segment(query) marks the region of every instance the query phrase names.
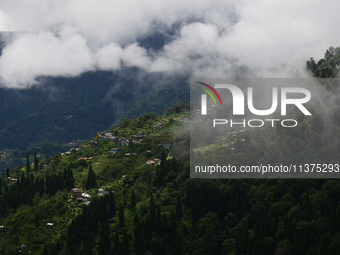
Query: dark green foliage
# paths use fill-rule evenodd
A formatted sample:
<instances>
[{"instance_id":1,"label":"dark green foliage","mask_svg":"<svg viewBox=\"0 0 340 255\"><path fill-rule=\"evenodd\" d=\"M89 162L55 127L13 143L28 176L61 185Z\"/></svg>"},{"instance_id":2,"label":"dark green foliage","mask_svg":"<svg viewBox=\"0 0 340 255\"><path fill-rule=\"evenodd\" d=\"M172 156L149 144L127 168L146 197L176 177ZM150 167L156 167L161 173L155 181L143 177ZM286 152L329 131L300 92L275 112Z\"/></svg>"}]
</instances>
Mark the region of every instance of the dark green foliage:
<instances>
[{"instance_id":1,"label":"dark green foliage","mask_svg":"<svg viewBox=\"0 0 340 255\"><path fill-rule=\"evenodd\" d=\"M172 253L170 254L175 255L182 255L183 253L182 240L177 230L175 230L172 244Z\"/></svg>"},{"instance_id":2,"label":"dark green foliage","mask_svg":"<svg viewBox=\"0 0 340 255\"><path fill-rule=\"evenodd\" d=\"M39 160L38 160L36 155L36 151L34 151L34 170L38 170Z\"/></svg>"},{"instance_id":3,"label":"dark green foliage","mask_svg":"<svg viewBox=\"0 0 340 255\"><path fill-rule=\"evenodd\" d=\"M306 69L312 72L316 77L323 78L332 78L337 76L338 72L337 66L339 66L340 62L340 47L329 47L328 51L327 49L323 59L321 59L316 63L314 59L312 58L308 61L306 63Z\"/></svg>"},{"instance_id":4,"label":"dark green foliage","mask_svg":"<svg viewBox=\"0 0 340 255\"><path fill-rule=\"evenodd\" d=\"M38 177L26 176L23 170L19 181L15 183L3 182L3 193L0 197L0 210L5 222L11 225L16 236L10 231L1 233L0 239L7 235L18 246L20 238L27 238L30 223L33 228L34 235L45 230L56 234L47 245L50 254L163 254L209 254L278 255L339 254L338 238L339 234L340 204L339 180L311 179L192 179L188 177L190 161L183 151L189 151L188 142L176 141L178 145L171 152L175 157L171 160L165 160L169 151L158 147L159 141L145 141L146 144L134 144L134 148L140 155L121 167L126 169L126 177L108 180L103 179L100 170L95 180L102 187L109 190L108 194L101 196L94 195L89 205L71 203L68 193L63 199L53 200L52 196L79 183L83 169L77 173L77 169L72 169L72 160L57 164L59 158L53 158L48 162L59 167L33 172ZM324 158L336 161L338 157L339 147L336 136L327 139L328 127L322 127L323 119L313 114L312 118L301 121L301 130L289 131L280 129L264 130L246 138L256 144L239 145L235 141L235 148L239 148L247 152L245 157L232 156L233 164L239 164L248 157L260 158L265 162L290 162L302 149L311 150L305 155L313 155L313 159L322 154ZM102 157L117 164L131 159L123 157L117 160L118 155L108 155L107 151L111 146L103 142L95 147L91 156ZM46 221L58 214L63 215L67 211L68 218L59 221L60 229L44 229ZM145 166L145 158L144 151L151 147L154 157L161 158L162 162L159 166ZM30 216L19 214L25 212L25 204L31 205ZM144 117L129 121L129 125L139 125ZM44 250L43 244L37 244L36 253L40 253ZM47 206L43 200L44 193L50 196ZM11 251L10 245L1 243L7 250ZM329 148L323 145L325 140L329 141ZM325 152L320 151L320 145L326 147ZM85 184L92 178L83 179ZM138 191L138 203L136 206L136 196ZM127 145L123 150L131 150ZM35 240L30 240L31 247ZM17 214L13 213L20 207ZM22 236L20 230L26 235Z\"/></svg>"},{"instance_id":5,"label":"dark green foliage","mask_svg":"<svg viewBox=\"0 0 340 255\"><path fill-rule=\"evenodd\" d=\"M139 240L142 229L142 226L139 220L139 218L137 214L135 214L134 219L134 233L135 243L138 243L138 239Z\"/></svg>"},{"instance_id":6,"label":"dark green foliage","mask_svg":"<svg viewBox=\"0 0 340 255\"><path fill-rule=\"evenodd\" d=\"M27 180L29 180L30 172L29 157L28 153L26 156L26 168Z\"/></svg>"},{"instance_id":7,"label":"dark green foliage","mask_svg":"<svg viewBox=\"0 0 340 255\"><path fill-rule=\"evenodd\" d=\"M123 255L127 254L125 255L129 255L131 253L130 246L130 241L126 232L124 233L123 242L121 248L121 254Z\"/></svg>"},{"instance_id":8,"label":"dark green foliage","mask_svg":"<svg viewBox=\"0 0 340 255\"><path fill-rule=\"evenodd\" d=\"M91 243L85 243L84 245L84 249L82 253L82 254L87 255L94 255L93 250Z\"/></svg>"},{"instance_id":9,"label":"dark green foliage","mask_svg":"<svg viewBox=\"0 0 340 255\"><path fill-rule=\"evenodd\" d=\"M155 213L156 213L155 209L155 205L153 201L153 197L151 194L150 205L150 214L152 222L154 222L155 218Z\"/></svg>"},{"instance_id":10,"label":"dark green foliage","mask_svg":"<svg viewBox=\"0 0 340 255\"><path fill-rule=\"evenodd\" d=\"M94 239L92 234L88 225L86 225L83 231L83 250L82 254L92 255L93 253L92 246L93 248Z\"/></svg>"},{"instance_id":11,"label":"dark green foliage","mask_svg":"<svg viewBox=\"0 0 340 255\"><path fill-rule=\"evenodd\" d=\"M161 208L157 207L155 221L155 229L157 234L160 235L162 234L162 221L161 216L160 209Z\"/></svg>"},{"instance_id":12,"label":"dark green foliage","mask_svg":"<svg viewBox=\"0 0 340 255\"><path fill-rule=\"evenodd\" d=\"M130 204L131 208L134 208L136 205L135 197L134 190L132 190L131 193L131 203Z\"/></svg>"},{"instance_id":13,"label":"dark green foliage","mask_svg":"<svg viewBox=\"0 0 340 255\"><path fill-rule=\"evenodd\" d=\"M120 227L125 227L124 211L123 207L120 207L119 210L119 223Z\"/></svg>"},{"instance_id":14,"label":"dark green foliage","mask_svg":"<svg viewBox=\"0 0 340 255\"><path fill-rule=\"evenodd\" d=\"M111 248L110 235L111 234L110 231L109 227L107 223L103 224L100 235L100 241L98 251L98 255L107 255L109 252Z\"/></svg>"},{"instance_id":15,"label":"dark green foliage","mask_svg":"<svg viewBox=\"0 0 340 255\"><path fill-rule=\"evenodd\" d=\"M115 198L113 192L110 192L109 195L108 210L108 214L109 218L111 218L115 216L116 212L116 205Z\"/></svg>"},{"instance_id":16,"label":"dark green foliage","mask_svg":"<svg viewBox=\"0 0 340 255\"><path fill-rule=\"evenodd\" d=\"M119 238L119 234L117 233L115 233L114 238L114 242L112 250L112 254L122 254L122 248Z\"/></svg>"},{"instance_id":17,"label":"dark green foliage","mask_svg":"<svg viewBox=\"0 0 340 255\"><path fill-rule=\"evenodd\" d=\"M177 196L176 205L176 211L175 215L177 219L180 219L183 215L181 201L179 196Z\"/></svg>"},{"instance_id":18,"label":"dark green foliage","mask_svg":"<svg viewBox=\"0 0 340 255\"><path fill-rule=\"evenodd\" d=\"M41 254L44 255L50 255L50 253L49 253L47 244L44 245L44 246Z\"/></svg>"},{"instance_id":19,"label":"dark green foliage","mask_svg":"<svg viewBox=\"0 0 340 255\"><path fill-rule=\"evenodd\" d=\"M87 190L89 189L96 188L97 186L97 179L96 175L93 171L92 169L92 165L90 165L87 179L86 184L85 186Z\"/></svg>"},{"instance_id":20,"label":"dark green foliage","mask_svg":"<svg viewBox=\"0 0 340 255\"><path fill-rule=\"evenodd\" d=\"M204 197L203 196L202 190L195 185L191 193L190 201L191 209L191 216L192 218L197 220L204 215L205 211Z\"/></svg>"}]
</instances>

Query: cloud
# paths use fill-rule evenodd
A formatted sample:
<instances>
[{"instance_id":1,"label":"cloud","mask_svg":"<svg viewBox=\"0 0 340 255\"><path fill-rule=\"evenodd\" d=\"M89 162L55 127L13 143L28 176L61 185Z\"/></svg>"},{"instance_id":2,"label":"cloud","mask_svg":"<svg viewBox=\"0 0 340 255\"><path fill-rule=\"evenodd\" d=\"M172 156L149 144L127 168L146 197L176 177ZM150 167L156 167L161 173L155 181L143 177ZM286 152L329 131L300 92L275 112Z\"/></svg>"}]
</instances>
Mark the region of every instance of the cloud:
<instances>
[{"instance_id":1,"label":"cloud","mask_svg":"<svg viewBox=\"0 0 340 255\"><path fill-rule=\"evenodd\" d=\"M116 43L112 43L106 46L105 46L97 52L96 56L96 60L97 66L99 69L106 70L111 70L113 71L119 69L120 65L121 65L120 60L123 55L123 51L121 47Z\"/></svg>"},{"instance_id":2,"label":"cloud","mask_svg":"<svg viewBox=\"0 0 340 255\"><path fill-rule=\"evenodd\" d=\"M0 2L0 31L14 31L16 36L9 40L0 57L0 75L6 87L25 87L34 84L39 76L76 76L84 72L94 70L119 70L122 65L139 67L149 72L176 72L209 77L223 77L230 76L240 67L247 67L253 75L270 76L267 69L285 64L289 66L288 70L304 69L305 61L311 57L321 58L328 46L338 46L340 35L334 27L339 23L340 17L337 12L340 6L336 1L326 4L319 0L301 1L288 0L283 2L266 0L254 1L248 0L236 1L215 0L211 1L197 0L180 1L138 0L115 1L103 0L35 0L31 1L13 0ZM163 46L158 49L144 48L139 39L154 35L155 31L163 31L170 35Z\"/></svg>"},{"instance_id":3,"label":"cloud","mask_svg":"<svg viewBox=\"0 0 340 255\"><path fill-rule=\"evenodd\" d=\"M25 34L21 36L3 50L3 54L0 59L0 72L2 77L10 87L25 87L35 83L35 78L39 76L73 76L78 75L85 71L92 70L94 66L92 53L87 46L84 38L77 34L73 34L66 38L57 38L51 32L39 31L41 32Z\"/></svg>"}]
</instances>

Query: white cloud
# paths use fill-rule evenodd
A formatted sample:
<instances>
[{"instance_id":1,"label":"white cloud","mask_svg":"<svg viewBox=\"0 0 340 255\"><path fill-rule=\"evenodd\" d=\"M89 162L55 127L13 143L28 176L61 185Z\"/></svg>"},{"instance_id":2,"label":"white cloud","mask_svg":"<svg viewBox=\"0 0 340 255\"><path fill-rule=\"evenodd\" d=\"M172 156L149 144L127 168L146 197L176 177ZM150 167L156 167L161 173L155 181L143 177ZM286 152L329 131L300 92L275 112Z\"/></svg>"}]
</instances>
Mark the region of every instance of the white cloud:
<instances>
[{"instance_id":1,"label":"white cloud","mask_svg":"<svg viewBox=\"0 0 340 255\"><path fill-rule=\"evenodd\" d=\"M91 52L87 46L85 40L79 34L74 34L66 38L61 38L55 37L52 33L41 31L37 33L28 33L21 36L12 43L4 48L3 53L0 59L0 72L3 79L7 82L9 86L19 87L33 84L36 77L44 75L49 76L71 76L78 75L94 68L93 57Z\"/></svg>"},{"instance_id":2,"label":"white cloud","mask_svg":"<svg viewBox=\"0 0 340 255\"><path fill-rule=\"evenodd\" d=\"M123 60L126 64L128 66L136 66L140 68L147 69L148 69L150 64L150 60L145 49L140 47L135 43L128 46L124 49L123 56Z\"/></svg>"},{"instance_id":3,"label":"white cloud","mask_svg":"<svg viewBox=\"0 0 340 255\"><path fill-rule=\"evenodd\" d=\"M97 52L96 57L96 64L99 69L106 70L114 70L119 69L120 65L120 61L123 54L123 51L119 45L115 43L113 43L104 47Z\"/></svg>"},{"instance_id":4,"label":"white cloud","mask_svg":"<svg viewBox=\"0 0 340 255\"><path fill-rule=\"evenodd\" d=\"M339 11L340 3L335 1L327 3L317 0L297 0L277 1L267 0L253 1L249 0L235 1L216 0L212 1L198 0L179 1L139 0L114 1L106 0L34 0L30 1L18 0L0 1L0 30L21 32L8 44L0 58L0 75L7 85L18 87L33 84L38 76L74 76L90 70L100 69L105 70L118 70L121 65L136 66L151 72L189 72L194 75L209 76L226 76L232 73L236 65L245 65L262 73L270 67L284 63L294 68L304 69L305 61L310 57L321 58L328 46L339 46L340 36L335 27L340 21ZM155 51L142 48L136 41L139 37L144 37L153 33L155 29L168 29L175 24L179 25L179 29L161 50Z\"/></svg>"}]
</instances>

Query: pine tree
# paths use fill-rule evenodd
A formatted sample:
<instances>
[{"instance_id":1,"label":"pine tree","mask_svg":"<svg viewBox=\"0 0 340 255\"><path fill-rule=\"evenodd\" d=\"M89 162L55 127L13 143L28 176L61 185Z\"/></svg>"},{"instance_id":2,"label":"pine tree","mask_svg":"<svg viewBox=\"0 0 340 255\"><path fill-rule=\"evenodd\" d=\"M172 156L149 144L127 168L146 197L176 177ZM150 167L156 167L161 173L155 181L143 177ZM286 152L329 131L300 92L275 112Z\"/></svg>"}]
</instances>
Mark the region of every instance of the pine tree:
<instances>
[{"instance_id":1,"label":"pine tree","mask_svg":"<svg viewBox=\"0 0 340 255\"><path fill-rule=\"evenodd\" d=\"M132 137L130 137L129 144L129 148L132 149L133 149L134 146Z\"/></svg>"},{"instance_id":2,"label":"pine tree","mask_svg":"<svg viewBox=\"0 0 340 255\"><path fill-rule=\"evenodd\" d=\"M69 166L68 167L68 168L66 172L66 178L67 182L65 184L66 188L69 189L73 188L74 187L74 183L75 181L73 173Z\"/></svg>"},{"instance_id":3,"label":"pine tree","mask_svg":"<svg viewBox=\"0 0 340 255\"><path fill-rule=\"evenodd\" d=\"M135 214L134 221L135 225L134 223L134 237L137 241L139 239L142 229L141 224L139 220L139 218L137 214Z\"/></svg>"},{"instance_id":4,"label":"pine tree","mask_svg":"<svg viewBox=\"0 0 340 255\"><path fill-rule=\"evenodd\" d=\"M239 218L242 218L243 208L243 206L244 202L243 204L242 194L239 190L236 195L236 197L234 203L234 211L235 215Z\"/></svg>"},{"instance_id":5,"label":"pine tree","mask_svg":"<svg viewBox=\"0 0 340 255\"><path fill-rule=\"evenodd\" d=\"M36 151L34 151L34 170L38 170L38 166L39 160L38 160L36 155Z\"/></svg>"},{"instance_id":6,"label":"pine tree","mask_svg":"<svg viewBox=\"0 0 340 255\"><path fill-rule=\"evenodd\" d=\"M124 212L124 211L123 207L120 207L119 212L119 224L121 227L125 227Z\"/></svg>"},{"instance_id":7,"label":"pine tree","mask_svg":"<svg viewBox=\"0 0 340 255\"><path fill-rule=\"evenodd\" d=\"M173 157L171 165L171 170L175 172L177 174L178 173L177 168L177 162L175 158L176 157Z\"/></svg>"},{"instance_id":8,"label":"pine tree","mask_svg":"<svg viewBox=\"0 0 340 255\"><path fill-rule=\"evenodd\" d=\"M26 158L26 167L27 181L29 181L30 171L29 159L29 155L27 153Z\"/></svg>"},{"instance_id":9,"label":"pine tree","mask_svg":"<svg viewBox=\"0 0 340 255\"><path fill-rule=\"evenodd\" d=\"M33 205L38 205L40 202L40 195L37 191L34 197L32 203L33 201Z\"/></svg>"},{"instance_id":10,"label":"pine tree","mask_svg":"<svg viewBox=\"0 0 340 255\"><path fill-rule=\"evenodd\" d=\"M247 251L247 247L249 239L248 224L246 224L244 228L243 235L240 240L239 244L239 248L241 252L241 253L246 254Z\"/></svg>"},{"instance_id":11,"label":"pine tree","mask_svg":"<svg viewBox=\"0 0 340 255\"><path fill-rule=\"evenodd\" d=\"M176 212L175 215L177 219L181 219L179 218L183 217L182 207L181 204L180 198L181 197L177 196L176 208Z\"/></svg>"},{"instance_id":12,"label":"pine tree","mask_svg":"<svg viewBox=\"0 0 340 255\"><path fill-rule=\"evenodd\" d=\"M137 245L137 249L135 249L135 252L137 252L137 254L144 254L147 250L147 246L148 248L146 237L144 231L142 231Z\"/></svg>"},{"instance_id":13,"label":"pine tree","mask_svg":"<svg viewBox=\"0 0 340 255\"><path fill-rule=\"evenodd\" d=\"M202 192L202 190L200 189L195 185L192 190L190 199L191 211L191 218L195 220L197 220L200 218L204 215L204 198Z\"/></svg>"},{"instance_id":14,"label":"pine tree","mask_svg":"<svg viewBox=\"0 0 340 255\"><path fill-rule=\"evenodd\" d=\"M77 254L76 250L75 239L74 234L73 236L72 224L71 224L69 228L69 232L67 240L67 250L68 250L70 254Z\"/></svg>"},{"instance_id":15,"label":"pine tree","mask_svg":"<svg viewBox=\"0 0 340 255\"><path fill-rule=\"evenodd\" d=\"M96 179L96 175L93 171L92 169L92 165L91 164L89 168L88 177L86 182L86 186L85 184L87 190L89 189L96 188L97 186Z\"/></svg>"},{"instance_id":16,"label":"pine tree","mask_svg":"<svg viewBox=\"0 0 340 255\"><path fill-rule=\"evenodd\" d=\"M164 181L164 176L165 178L164 174L163 167L158 165L157 163L156 170L156 178L154 180L154 185L158 185L159 187L163 185Z\"/></svg>"},{"instance_id":17,"label":"pine tree","mask_svg":"<svg viewBox=\"0 0 340 255\"><path fill-rule=\"evenodd\" d=\"M94 255L92 248L92 247L91 243L85 243L84 245L84 249L82 254L85 255Z\"/></svg>"},{"instance_id":18,"label":"pine tree","mask_svg":"<svg viewBox=\"0 0 340 255\"><path fill-rule=\"evenodd\" d=\"M101 197L102 201L101 214L101 222L106 222L108 218L107 201L106 203L105 198L106 194L103 198L103 196Z\"/></svg>"},{"instance_id":19,"label":"pine tree","mask_svg":"<svg viewBox=\"0 0 340 255\"><path fill-rule=\"evenodd\" d=\"M169 238L169 232L170 228L169 226L168 219L165 213L164 213L162 217L162 232L166 238Z\"/></svg>"},{"instance_id":20,"label":"pine tree","mask_svg":"<svg viewBox=\"0 0 340 255\"><path fill-rule=\"evenodd\" d=\"M130 248L130 242L127 234L125 231L124 235L122 249L122 254L127 255L129 255L131 253Z\"/></svg>"},{"instance_id":21,"label":"pine tree","mask_svg":"<svg viewBox=\"0 0 340 255\"><path fill-rule=\"evenodd\" d=\"M169 220L170 232L173 233L174 233L174 232L176 228L176 222L175 215L173 210L170 211Z\"/></svg>"},{"instance_id":22,"label":"pine tree","mask_svg":"<svg viewBox=\"0 0 340 255\"><path fill-rule=\"evenodd\" d=\"M114 243L113 247L112 251L113 249L113 254L121 254L121 246L118 233L116 231L114 238Z\"/></svg>"},{"instance_id":23,"label":"pine tree","mask_svg":"<svg viewBox=\"0 0 340 255\"><path fill-rule=\"evenodd\" d=\"M132 188L131 197L131 208L134 208L136 206L135 197L134 191Z\"/></svg>"},{"instance_id":24,"label":"pine tree","mask_svg":"<svg viewBox=\"0 0 340 255\"><path fill-rule=\"evenodd\" d=\"M162 223L160 210L159 205L156 210L155 225L155 229L157 234L160 235L162 234Z\"/></svg>"},{"instance_id":25,"label":"pine tree","mask_svg":"<svg viewBox=\"0 0 340 255\"><path fill-rule=\"evenodd\" d=\"M144 231L145 236L148 243L149 243L152 237L152 234L154 222L151 219L150 215L147 215L145 218L143 231Z\"/></svg>"},{"instance_id":26,"label":"pine tree","mask_svg":"<svg viewBox=\"0 0 340 255\"><path fill-rule=\"evenodd\" d=\"M106 223L104 224L103 224L100 236L100 242L98 251L98 255L107 255L109 252L111 248L110 235L110 231L109 227L107 223Z\"/></svg>"},{"instance_id":27,"label":"pine tree","mask_svg":"<svg viewBox=\"0 0 340 255\"><path fill-rule=\"evenodd\" d=\"M94 239L92 234L88 225L86 225L83 231L83 253L81 254L85 254L88 255L93 254L92 246L93 242Z\"/></svg>"},{"instance_id":28,"label":"pine tree","mask_svg":"<svg viewBox=\"0 0 340 255\"><path fill-rule=\"evenodd\" d=\"M174 235L172 246L173 247L172 249L172 253L170 254L175 255L181 255L183 254L182 241L179 235L177 230L175 230Z\"/></svg>"},{"instance_id":29,"label":"pine tree","mask_svg":"<svg viewBox=\"0 0 340 255\"><path fill-rule=\"evenodd\" d=\"M245 195L245 200L243 210L243 217L248 213L249 213L251 208L249 203L249 199L247 195Z\"/></svg>"},{"instance_id":30,"label":"pine tree","mask_svg":"<svg viewBox=\"0 0 340 255\"><path fill-rule=\"evenodd\" d=\"M109 205L108 214L109 218L111 218L115 216L116 212L116 205L114 196L113 192L110 192L109 195L109 203L108 201Z\"/></svg>"},{"instance_id":31,"label":"pine tree","mask_svg":"<svg viewBox=\"0 0 340 255\"><path fill-rule=\"evenodd\" d=\"M298 201L299 197L299 195L296 181L294 178L291 183L291 185L289 189L289 192L295 200L295 202Z\"/></svg>"},{"instance_id":32,"label":"pine tree","mask_svg":"<svg viewBox=\"0 0 340 255\"><path fill-rule=\"evenodd\" d=\"M151 194L150 205L150 214L152 222L154 222L155 218L155 205L153 201L153 197Z\"/></svg>"},{"instance_id":33,"label":"pine tree","mask_svg":"<svg viewBox=\"0 0 340 255\"><path fill-rule=\"evenodd\" d=\"M44 255L49 255L50 254L48 250L47 244L44 245L44 246L41 254Z\"/></svg>"},{"instance_id":34,"label":"pine tree","mask_svg":"<svg viewBox=\"0 0 340 255\"><path fill-rule=\"evenodd\" d=\"M164 166L166 162L166 155L164 149L162 152L161 159L160 168L162 169Z\"/></svg>"}]
</instances>

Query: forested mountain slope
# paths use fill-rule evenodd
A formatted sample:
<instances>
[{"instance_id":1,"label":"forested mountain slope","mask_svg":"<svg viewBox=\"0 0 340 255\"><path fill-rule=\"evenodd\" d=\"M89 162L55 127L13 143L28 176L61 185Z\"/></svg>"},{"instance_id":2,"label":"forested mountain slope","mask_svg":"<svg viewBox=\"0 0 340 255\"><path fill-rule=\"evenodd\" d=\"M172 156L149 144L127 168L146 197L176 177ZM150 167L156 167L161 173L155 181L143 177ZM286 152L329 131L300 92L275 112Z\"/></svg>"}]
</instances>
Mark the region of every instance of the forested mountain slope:
<instances>
[{"instance_id":1,"label":"forested mountain slope","mask_svg":"<svg viewBox=\"0 0 340 255\"><path fill-rule=\"evenodd\" d=\"M189 104L181 104L166 110L166 116L161 117L151 113L131 120L127 119L114 126L109 134L99 134L90 141L86 141L78 147L32 165L28 159L26 167L19 167L1 178L0 198L0 254L14 254L21 250L21 254L65 255L72 254L96 254L100 255L115 254L176 254L285 255L331 255L340 253L340 179L190 179L190 167ZM340 141L338 120L328 123L318 109L314 109L313 116L305 117L297 115L299 126L295 129L284 130L278 126L240 134L228 137L233 144L234 150L229 150L229 160L231 164L263 164L288 163L310 160L304 163L327 163L339 164ZM71 198L70 188L80 188L90 196L86 201L77 202ZM194 151L194 157L210 157L218 154L208 151ZM211 141L211 147L220 148L222 144ZM340 105L335 99L334 110L338 109ZM337 90L333 86L333 95L338 96ZM322 89L329 91L329 87L321 85Z\"/></svg>"},{"instance_id":2,"label":"forested mountain slope","mask_svg":"<svg viewBox=\"0 0 340 255\"><path fill-rule=\"evenodd\" d=\"M313 179L189 179L189 142L188 127L184 119L188 116L188 105L174 106L177 113L162 118L150 113L133 120L122 122L111 130L112 136L131 140L133 135L149 134L139 143L118 146L121 142L98 136L80 146L81 150L72 150L69 154L57 155L51 159L39 163L39 169L34 171L34 166L25 167L10 174L19 180L10 184L2 178L1 213L1 225L9 227L0 231L0 249L5 254L13 254L21 248L24 255L30 251L34 254L211 254L336 254L340 252L339 232L340 212L340 184L339 180ZM279 141L294 139L295 133L274 130L262 130L261 137L270 136L272 143L265 143L259 148L251 141L252 135L244 134L247 142L237 146L240 137L234 137L235 151L240 154L247 154L257 149L257 153L277 153L281 147ZM89 205L74 202L70 197L73 186L81 189L92 196ZM234 153L233 164L243 161L242 157ZM159 164L145 164L149 160L161 159ZM308 136L304 142L309 144L314 138ZM322 148L314 148L314 153L321 153ZM337 154L331 154L332 160L337 160ZM307 129L317 132L311 124ZM99 188L105 190L98 193ZM46 225L53 222L53 226Z\"/></svg>"},{"instance_id":3,"label":"forested mountain slope","mask_svg":"<svg viewBox=\"0 0 340 255\"><path fill-rule=\"evenodd\" d=\"M125 116L132 117L137 117L142 114L153 112L157 114L164 114L164 110L175 103L188 102L189 94L187 81L179 77L167 77L163 80L156 75L148 75L137 69L126 69L116 73L108 72L96 72L86 73L76 78L41 78L44 86L36 86L29 89L19 90L0 88L0 130L0 150L9 149L22 149L28 147L38 147L42 141L64 143L68 143L74 140L81 140L88 139L98 131L106 129L113 123ZM171 93L167 98L164 92L170 88L171 84ZM152 91L153 98L147 97ZM143 106L138 103L144 101Z\"/></svg>"}]
</instances>

